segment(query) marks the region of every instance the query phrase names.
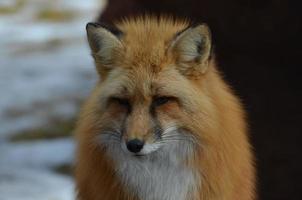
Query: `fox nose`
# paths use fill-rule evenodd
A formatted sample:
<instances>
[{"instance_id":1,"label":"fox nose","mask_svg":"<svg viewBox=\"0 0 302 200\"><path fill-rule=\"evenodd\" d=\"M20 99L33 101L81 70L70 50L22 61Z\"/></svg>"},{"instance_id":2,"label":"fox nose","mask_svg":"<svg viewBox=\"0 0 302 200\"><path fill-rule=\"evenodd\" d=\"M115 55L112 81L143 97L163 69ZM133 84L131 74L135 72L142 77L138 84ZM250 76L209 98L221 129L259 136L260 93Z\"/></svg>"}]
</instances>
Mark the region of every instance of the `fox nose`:
<instances>
[{"instance_id":1,"label":"fox nose","mask_svg":"<svg viewBox=\"0 0 302 200\"><path fill-rule=\"evenodd\" d=\"M127 149L131 152L136 153L140 152L144 145L144 142L138 139L134 139L130 140L126 143Z\"/></svg>"}]
</instances>

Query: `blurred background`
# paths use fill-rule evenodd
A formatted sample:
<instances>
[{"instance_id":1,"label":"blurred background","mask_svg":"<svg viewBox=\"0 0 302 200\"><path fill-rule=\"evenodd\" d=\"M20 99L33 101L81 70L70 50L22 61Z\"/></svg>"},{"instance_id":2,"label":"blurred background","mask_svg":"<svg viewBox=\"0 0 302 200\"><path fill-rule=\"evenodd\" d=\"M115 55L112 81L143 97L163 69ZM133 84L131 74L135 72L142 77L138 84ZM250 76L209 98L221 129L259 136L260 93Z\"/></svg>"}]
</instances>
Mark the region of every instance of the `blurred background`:
<instances>
[{"instance_id":1,"label":"blurred background","mask_svg":"<svg viewBox=\"0 0 302 200\"><path fill-rule=\"evenodd\" d=\"M302 83L301 79L302 65L302 18L301 7L298 1L278 0L231 0L227 1L213 0L75 0L0 0L0 159L0 200L65 200L74 199L74 186L72 176L73 153L75 146L71 136L75 119L82 101L89 93L96 79L93 65L85 38L85 26L88 21L100 20L109 24L124 17L134 16L146 13L161 14L168 14L178 17L186 17L195 22L206 22L212 30L216 54L220 70L224 72L224 77L233 87L247 109L250 123L251 141L255 151L258 176L259 199L274 200L302 200L302 158L302 129L301 125L302 115Z\"/></svg>"},{"instance_id":2,"label":"blurred background","mask_svg":"<svg viewBox=\"0 0 302 200\"><path fill-rule=\"evenodd\" d=\"M104 6L104 1L99 0L0 0L0 128L0 200L74 200L74 184L71 176L72 172L73 154L75 146L71 136L77 112L82 101L89 93L96 79L93 63L86 41L86 35L85 26L88 21L93 21Z\"/></svg>"}]
</instances>

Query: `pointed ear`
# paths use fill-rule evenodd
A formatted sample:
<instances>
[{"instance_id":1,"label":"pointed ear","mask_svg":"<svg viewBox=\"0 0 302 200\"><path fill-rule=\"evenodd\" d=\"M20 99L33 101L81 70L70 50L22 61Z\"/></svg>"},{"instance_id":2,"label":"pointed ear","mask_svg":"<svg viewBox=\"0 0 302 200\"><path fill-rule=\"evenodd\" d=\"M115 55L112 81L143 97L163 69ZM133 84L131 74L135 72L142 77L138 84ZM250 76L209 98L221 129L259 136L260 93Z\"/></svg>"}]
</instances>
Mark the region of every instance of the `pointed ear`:
<instances>
[{"instance_id":1,"label":"pointed ear","mask_svg":"<svg viewBox=\"0 0 302 200\"><path fill-rule=\"evenodd\" d=\"M177 34L175 38L171 44L170 49L172 52L173 56L176 60L180 72L185 75L194 74L200 74L200 73L204 74L207 70L209 64L211 52L211 34L209 29L207 25L201 23L201 25L190 27L181 32Z\"/></svg>"},{"instance_id":2,"label":"pointed ear","mask_svg":"<svg viewBox=\"0 0 302 200\"><path fill-rule=\"evenodd\" d=\"M98 67L104 67L108 69L110 69L112 66L114 59L114 58L121 50L122 44L120 40L120 38L123 34L120 30L115 27L111 27L107 25L98 23L88 23L86 26L87 36L90 47L97 66Z\"/></svg>"}]
</instances>

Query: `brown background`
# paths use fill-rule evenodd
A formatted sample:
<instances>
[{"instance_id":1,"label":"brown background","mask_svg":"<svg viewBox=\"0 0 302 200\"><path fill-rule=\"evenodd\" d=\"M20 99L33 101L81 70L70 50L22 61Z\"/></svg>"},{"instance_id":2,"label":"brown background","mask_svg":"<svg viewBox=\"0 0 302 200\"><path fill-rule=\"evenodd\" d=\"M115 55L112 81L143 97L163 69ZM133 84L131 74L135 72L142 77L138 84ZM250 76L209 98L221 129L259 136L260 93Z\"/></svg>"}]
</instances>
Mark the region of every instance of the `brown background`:
<instances>
[{"instance_id":1,"label":"brown background","mask_svg":"<svg viewBox=\"0 0 302 200\"><path fill-rule=\"evenodd\" d=\"M251 136L252 143L255 149L257 159L259 199L272 200L289 200L302 199L302 172L301 148L302 132L302 83L301 79L302 55L301 41L302 33L302 10L296 1L268 0L230 0L226 1L216 0L125 0L109 0L109 4L98 20L109 23L126 16L135 16L143 13L170 14L179 17L186 17L195 22L206 22L212 30L216 52L220 68L224 73L227 81L229 81L243 101L245 106L249 113Z\"/></svg>"}]
</instances>

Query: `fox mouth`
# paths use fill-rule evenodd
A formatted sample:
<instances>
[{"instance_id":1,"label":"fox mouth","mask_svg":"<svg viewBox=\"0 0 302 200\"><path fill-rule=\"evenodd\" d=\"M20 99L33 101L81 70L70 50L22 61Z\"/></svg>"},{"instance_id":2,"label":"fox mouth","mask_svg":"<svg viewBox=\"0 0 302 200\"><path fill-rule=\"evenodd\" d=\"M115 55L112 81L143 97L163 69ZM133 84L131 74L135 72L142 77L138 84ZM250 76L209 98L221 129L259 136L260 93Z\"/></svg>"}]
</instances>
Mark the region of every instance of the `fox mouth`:
<instances>
[{"instance_id":1,"label":"fox mouth","mask_svg":"<svg viewBox=\"0 0 302 200\"><path fill-rule=\"evenodd\" d=\"M142 157L144 157L146 156L146 154L141 154L137 153L132 156L139 158Z\"/></svg>"}]
</instances>

